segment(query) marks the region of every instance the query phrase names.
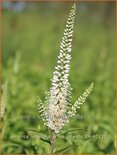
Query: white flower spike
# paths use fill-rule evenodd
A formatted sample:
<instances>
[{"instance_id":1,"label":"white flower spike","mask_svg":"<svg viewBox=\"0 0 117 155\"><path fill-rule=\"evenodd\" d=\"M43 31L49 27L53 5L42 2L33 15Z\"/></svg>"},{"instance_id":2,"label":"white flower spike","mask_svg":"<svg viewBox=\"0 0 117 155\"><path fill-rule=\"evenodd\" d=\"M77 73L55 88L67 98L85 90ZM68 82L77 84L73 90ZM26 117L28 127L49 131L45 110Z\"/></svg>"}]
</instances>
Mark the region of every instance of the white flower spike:
<instances>
[{"instance_id":1,"label":"white flower spike","mask_svg":"<svg viewBox=\"0 0 117 155\"><path fill-rule=\"evenodd\" d=\"M83 94L84 95L80 96L74 104L73 106L71 103L71 99L70 101L71 95L71 89L70 84L68 78L69 77L70 63L71 56L70 53L71 52L73 31L74 21L76 9L76 5L74 4L71 9L70 14L67 21L66 27L64 31L64 35L63 35L61 44L60 45L60 52L58 58L57 65L53 74L52 85L48 94L47 95L46 103L48 103L48 107L45 108L42 103L40 99L38 99L38 108L43 120L48 127L56 133L58 133L66 123L68 123L71 116L75 115L77 109L81 107L79 106L84 103L88 95L89 95L93 88L93 82L91 85Z\"/></svg>"}]
</instances>

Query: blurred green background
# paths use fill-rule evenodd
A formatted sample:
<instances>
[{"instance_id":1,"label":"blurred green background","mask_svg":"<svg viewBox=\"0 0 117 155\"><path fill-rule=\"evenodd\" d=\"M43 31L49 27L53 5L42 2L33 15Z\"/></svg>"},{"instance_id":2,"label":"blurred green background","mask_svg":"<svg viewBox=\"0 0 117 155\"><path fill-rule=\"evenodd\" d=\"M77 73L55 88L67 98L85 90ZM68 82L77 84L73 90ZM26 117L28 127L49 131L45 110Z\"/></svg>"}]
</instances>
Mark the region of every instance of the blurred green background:
<instances>
[{"instance_id":1,"label":"blurred green background","mask_svg":"<svg viewBox=\"0 0 117 155\"><path fill-rule=\"evenodd\" d=\"M2 153L10 153L14 154L23 153L25 154L32 153L44 154L49 153L49 144L41 140L40 137L48 138L48 131L38 115L38 110L35 101L37 95L43 100L45 99L45 94L51 85L51 80L52 76L59 52L59 48L66 22L72 3L73 2L30 2L26 3L22 2L17 3L13 2L11 3L3 3L2 16L2 92L6 91L5 96L6 111L3 117L3 122ZM56 143L55 151L63 149L62 153L76 154L81 153L101 153L105 154L110 153L115 153L116 120L115 87L115 67L116 63L115 40L115 2L77 2L77 10L74 28L74 36L72 46L72 54L70 75L69 79L73 89L72 96L72 102L74 102L90 84L93 80L94 84L94 88L91 94L82 107L78 111L76 117L72 118L69 124L64 127L63 132L68 129L79 128L79 130L75 130L72 132L65 133L63 137L59 137ZM29 130L36 130L39 132L31 131ZM7 80L7 89L5 84ZM69 147L66 149L62 148Z\"/></svg>"}]
</instances>

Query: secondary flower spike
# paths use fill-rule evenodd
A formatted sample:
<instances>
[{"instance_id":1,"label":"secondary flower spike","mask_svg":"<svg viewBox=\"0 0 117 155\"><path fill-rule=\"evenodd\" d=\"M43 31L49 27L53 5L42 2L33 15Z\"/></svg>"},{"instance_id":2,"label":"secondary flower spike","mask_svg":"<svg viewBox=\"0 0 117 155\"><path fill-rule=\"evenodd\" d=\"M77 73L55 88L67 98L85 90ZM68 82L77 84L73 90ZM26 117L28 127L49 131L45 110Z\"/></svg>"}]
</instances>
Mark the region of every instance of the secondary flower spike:
<instances>
[{"instance_id":1,"label":"secondary flower spike","mask_svg":"<svg viewBox=\"0 0 117 155\"><path fill-rule=\"evenodd\" d=\"M73 115L75 115L77 109L81 107L79 106L84 103L85 100L92 90L93 88L93 83L90 85L88 89L84 92L82 96L80 96L74 104L71 104L71 99L70 101L71 95L71 89L70 84L68 79L69 75L70 65L72 42L73 32L74 21L76 10L76 5L74 4L71 9L66 25L60 46L60 52L58 58L57 64L55 68L55 70L53 74L52 85L49 92L47 93L46 102L49 105L46 107L44 107L42 101L39 99L37 100L38 104L39 113L41 114L42 118L47 126L56 133L58 133L66 123L68 123L70 119Z\"/></svg>"}]
</instances>

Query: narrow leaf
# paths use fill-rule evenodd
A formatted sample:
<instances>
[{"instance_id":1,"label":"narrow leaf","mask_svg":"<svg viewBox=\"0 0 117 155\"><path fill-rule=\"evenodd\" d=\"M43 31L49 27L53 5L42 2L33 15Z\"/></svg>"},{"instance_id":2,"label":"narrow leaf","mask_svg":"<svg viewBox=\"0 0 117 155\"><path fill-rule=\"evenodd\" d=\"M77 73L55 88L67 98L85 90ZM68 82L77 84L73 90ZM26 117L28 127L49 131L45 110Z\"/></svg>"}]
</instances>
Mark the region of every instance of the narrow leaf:
<instances>
[{"instance_id":1,"label":"narrow leaf","mask_svg":"<svg viewBox=\"0 0 117 155\"><path fill-rule=\"evenodd\" d=\"M79 146L71 145L73 146L69 146L61 149L53 153L55 153L55 154L59 153L63 153L73 148L74 148Z\"/></svg>"},{"instance_id":2,"label":"narrow leaf","mask_svg":"<svg viewBox=\"0 0 117 155\"><path fill-rule=\"evenodd\" d=\"M51 144L50 140L42 138L39 139L41 140L51 145Z\"/></svg>"},{"instance_id":3,"label":"narrow leaf","mask_svg":"<svg viewBox=\"0 0 117 155\"><path fill-rule=\"evenodd\" d=\"M66 130L68 131L64 131L60 134L64 135L62 134L67 134L67 133L79 130L86 130L88 129L78 128L73 128L71 129Z\"/></svg>"}]
</instances>

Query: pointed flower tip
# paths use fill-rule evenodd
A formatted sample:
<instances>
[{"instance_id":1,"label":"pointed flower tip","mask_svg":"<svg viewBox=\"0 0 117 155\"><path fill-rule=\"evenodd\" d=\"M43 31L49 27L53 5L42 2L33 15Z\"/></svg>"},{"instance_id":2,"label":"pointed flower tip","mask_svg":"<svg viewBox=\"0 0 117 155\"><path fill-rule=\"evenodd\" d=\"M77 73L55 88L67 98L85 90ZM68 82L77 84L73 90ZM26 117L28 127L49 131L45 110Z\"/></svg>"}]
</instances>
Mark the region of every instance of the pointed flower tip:
<instances>
[{"instance_id":1,"label":"pointed flower tip","mask_svg":"<svg viewBox=\"0 0 117 155\"><path fill-rule=\"evenodd\" d=\"M94 82L92 82L90 86L90 87L92 90L94 86Z\"/></svg>"},{"instance_id":2,"label":"pointed flower tip","mask_svg":"<svg viewBox=\"0 0 117 155\"><path fill-rule=\"evenodd\" d=\"M76 10L76 4L74 3L72 7L72 8Z\"/></svg>"}]
</instances>

